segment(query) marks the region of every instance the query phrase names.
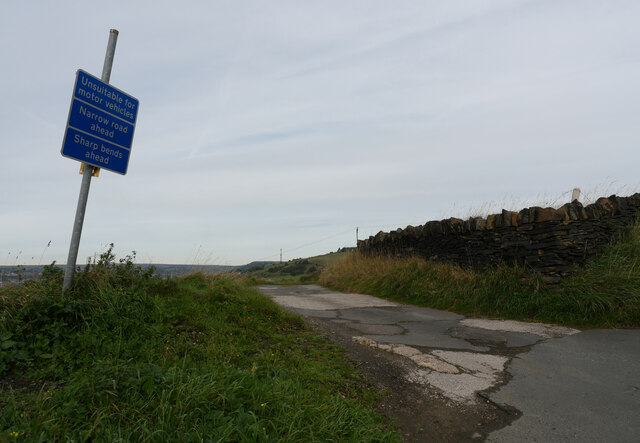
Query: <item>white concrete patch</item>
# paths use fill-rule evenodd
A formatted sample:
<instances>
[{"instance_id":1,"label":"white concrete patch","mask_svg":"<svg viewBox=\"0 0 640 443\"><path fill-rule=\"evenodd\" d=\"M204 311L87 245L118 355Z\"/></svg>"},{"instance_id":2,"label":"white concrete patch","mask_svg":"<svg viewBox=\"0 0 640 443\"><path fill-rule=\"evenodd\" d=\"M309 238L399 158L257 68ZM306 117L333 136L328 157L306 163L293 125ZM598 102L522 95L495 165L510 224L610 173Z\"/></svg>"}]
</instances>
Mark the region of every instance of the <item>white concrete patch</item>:
<instances>
[{"instance_id":1,"label":"white concrete patch","mask_svg":"<svg viewBox=\"0 0 640 443\"><path fill-rule=\"evenodd\" d=\"M409 358L411 358L417 355L423 354L417 349L403 344L397 345L391 345L377 344L380 349L388 350L396 354Z\"/></svg>"},{"instance_id":2,"label":"white concrete patch","mask_svg":"<svg viewBox=\"0 0 640 443\"><path fill-rule=\"evenodd\" d=\"M527 333L537 335L544 338L558 338L578 333L581 331L574 329L555 325L540 323L532 323L507 320L468 319L465 319L459 322L466 326L490 330Z\"/></svg>"},{"instance_id":3,"label":"white concrete patch","mask_svg":"<svg viewBox=\"0 0 640 443\"><path fill-rule=\"evenodd\" d=\"M359 344L372 347L377 347L377 343L373 340L366 337L360 336L354 336L353 338L352 336L352 341L358 344Z\"/></svg>"},{"instance_id":4,"label":"white concrete patch","mask_svg":"<svg viewBox=\"0 0 640 443\"><path fill-rule=\"evenodd\" d=\"M404 376L408 381L420 384L427 384L440 390L442 394L454 401L468 404L476 401L476 392L490 388L499 381L501 375L509 359L502 356L469 352L460 352L440 350L435 350L429 353L423 353L418 349L402 344L383 344L364 336L356 336L351 339L357 343L396 354L410 359L418 368L410 371Z\"/></svg>"},{"instance_id":5,"label":"white concrete patch","mask_svg":"<svg viewBox=\"0 0 640 443\"><path fill-rule=\"evenodd\" d=\"M421 354L410 357L410 359L417 365L422 368L429 369L436 372L440 373L457 374L460 372L459 369L454 366L439 359L432 355L428 354Z\"/></svg>"},{"instance_id":6,"label":"white concrete patch","mask_svg":"<svg viewBox=\"0 0 640 443\"><path fill-rule=\"evenodd\" d=\"M399 306L395 303L391 302L367 295L359 294L326 293L320 294L308 294L284 295L270 296L274 301L281 306L297 309L316 310L334 310L354 308L373 307L392 307Z\"/></svg>"},{"instance_id":7,"label":"white concrete patch","mask_svg":"<svg viewBox=\"0 0 640 443\"><path fill-rule=\"evenodd\" d=\"M440 390L445 396L458 403L471 404L476 401L475 393L490 388L495 382L488 378L465 373L457 374L446 374L420 369L407 374L406 379L411 382L421 384L427 384Z\"/></svg>"},{"instance_id":8,"label":"white concrete patch","mask_svg":"<svg viewBox=\"0 0 640 443\"><path fill-rule=\"evenodd\" d=\"M479 373L493 376L503 371L505 365L509 360L507 357L489 354L481 354L469 352L458 352L438 350L433 350L432 354L443 360L459 367L473 373Z\"/></svg>"},{"instance_id":9,"label":"white concrete patch","mask_svg":"<svg viewBox=\"0 0 640 443\"><path fill-rule=\"evenodd\" d=\"M351 338L356 343L393 353L410 359L419 367L443 373L456 373L460 372L456 367L432 355L423 353L418 349L402 344L387 344L379 343L369 338L361 336L356 336Z\"/></svg>"}]
</instances>

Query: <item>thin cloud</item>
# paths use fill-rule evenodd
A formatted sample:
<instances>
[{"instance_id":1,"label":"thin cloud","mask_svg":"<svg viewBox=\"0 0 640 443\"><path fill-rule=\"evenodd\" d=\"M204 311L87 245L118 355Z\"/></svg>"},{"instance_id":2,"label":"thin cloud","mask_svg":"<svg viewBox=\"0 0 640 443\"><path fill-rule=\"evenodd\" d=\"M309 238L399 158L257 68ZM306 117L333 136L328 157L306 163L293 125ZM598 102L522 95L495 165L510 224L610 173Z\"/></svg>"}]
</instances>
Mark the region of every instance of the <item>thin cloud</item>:
<instances>
[{"instance_id":1,"label":"thin cloud","mask_svg":"<svg viewBox=\"0 0 640 443\"><path fill-rule=\"evenodd\" d=\"M502 0L463 2L408 1L400 5L382 1L342 2L190 2L188 8L169 2L114 2L108 10L86 2L8 2L0 7L1 50L6 67L0 74L5 89L0 109L0 132L4 153L0 168L0 223L0 262L9 248L39 258L46 241L53 240L44 257L65 261L79 185L78 164L59 155L75 71L80 68L99 75L109 27L121 30L111 81L141 101L128 175L122 177L105 171L92 182L80 256L90 256L111 241L124 253L132 249L159 262L178 262L193 256L193 245L202 245L199 255L239 263L278 252L282 248L303 256L355 244L355 226L369 226L361 234L452 215L459 209L501 199L506 193L528 199L545 194L559 196L576 186L587 189L614 179L633 188L637 182L640 55L639 3L625 1L550 2Z\"/></svg>"}]
</instances>

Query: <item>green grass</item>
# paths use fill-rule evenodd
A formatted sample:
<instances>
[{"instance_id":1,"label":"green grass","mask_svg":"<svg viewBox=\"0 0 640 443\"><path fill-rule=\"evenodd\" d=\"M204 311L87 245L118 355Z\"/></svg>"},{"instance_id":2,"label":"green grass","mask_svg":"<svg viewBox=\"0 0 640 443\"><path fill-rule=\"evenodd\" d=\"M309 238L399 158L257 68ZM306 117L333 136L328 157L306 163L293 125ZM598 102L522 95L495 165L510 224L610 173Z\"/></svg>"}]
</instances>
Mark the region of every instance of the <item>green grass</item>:
<instances>
[{"instance_id":1,"label":"green grass","mask_svg":"<svg viewBox=\"0 0 640 443\"><path fill-rule=\"evenodd\" d=\"M334 344L316 336L300 319L279 309L272 301L250 288L245 279L235 276L208 276L196 274L177 279L161 280L134 267L129 259L115 265L109 252L77 277L72 291L60 296L61 273L51 266L41 280L0 289L0 441L401 441L371 408L377 399Z\"/></svg>"},{"instance_id":2,"label":"green grass","mask_svg":"<svg viewBox=\"0 0 640 443\"><path fill-rule=\"evenodd\" d=\"M598 258L572 277L562 280L560 284L544 286L540 275L533 275L521 267L506 265L483 272L466 270L454 265L431 262L417 258L401 259L382 257L364 257L354 253L343 261L324 271L318 282L335 290L367 293L397 301L452 311L475 316L548 322L577 327L640 327L640 224L636 224L626 233L621 241L608 247Z\"/></svg>"},{"instance_id":3,"label":"green grass","mask_svg":"<svg viewBox=\"0 0 640 443\"><path fill-rule=\"evenodd\" d=\"M302 259L302 258L291 260L287 262L270 265L262 269L248 271L244 274L253 279L256 283L268 284L291 285L317 283L322 271L328 267L340 262L348 256L347 252L339 252L337 253L331 253L319 256Z\"/></svg>"},{"instance_id":4,"label":"green grass","mask_svg":"<svg viewBox=\"0 0 640 443\"><path fill-rule=\"evenodd\" d=\"M348 252L334 252L332 253L326 254L314 257L311 257L308 259L311 263L319 265L323 267L329 267L334 265L342 261L348 256Z\"/></svg>"}]
</instances>

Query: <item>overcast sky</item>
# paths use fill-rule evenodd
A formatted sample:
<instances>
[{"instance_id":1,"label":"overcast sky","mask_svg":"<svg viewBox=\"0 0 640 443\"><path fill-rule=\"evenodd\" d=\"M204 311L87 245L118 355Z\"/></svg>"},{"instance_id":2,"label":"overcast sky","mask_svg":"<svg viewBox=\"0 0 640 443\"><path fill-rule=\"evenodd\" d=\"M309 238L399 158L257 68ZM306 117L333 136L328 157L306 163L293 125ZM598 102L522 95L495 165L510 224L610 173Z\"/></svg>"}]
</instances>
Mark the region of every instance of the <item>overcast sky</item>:
<instances>
[{"instance_id":1,"label":"overcast sky","mask_svg":"<svg viewBox=\"0 0 640 443\"><path fill-rule=\"evenodd\" d=\"M530 203L565 203L574 187L582 188L590 199L616 192L623 196L638 191L640 180L640 2L633 0L308 1L3 1L0 5L0 152L0 264L66 263L81 179L78 162L61 156L60 151L77 68L100 77L110 28L120 30L110 83L141 101L127 176L104 171L91 185L78 262L82 263L114 242L118 256L137 250L138 262L202 264L241 264L260 259L278 259L281 247L285 259L316 255L355 244L357 226L361 239L380 231L452 216L464 217L502 208L518 210Z\"/></svg>"}]
</instances>

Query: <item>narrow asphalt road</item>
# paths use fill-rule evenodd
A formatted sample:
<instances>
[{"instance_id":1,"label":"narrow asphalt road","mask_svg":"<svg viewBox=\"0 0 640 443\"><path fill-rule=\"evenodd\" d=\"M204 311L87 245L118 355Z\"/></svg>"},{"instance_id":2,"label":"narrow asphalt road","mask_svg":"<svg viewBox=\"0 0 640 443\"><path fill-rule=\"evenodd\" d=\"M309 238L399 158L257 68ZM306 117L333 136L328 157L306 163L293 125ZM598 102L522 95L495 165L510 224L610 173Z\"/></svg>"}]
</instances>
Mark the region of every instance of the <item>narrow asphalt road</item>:
<instances>
[{"instance_id":1,"label":"narrow asphalt road","mask_svg":"<svg viewBox=\"0 0 640 443\"><path fill-rule=\"evenodd\" d=\"M284 308L338 331L354 345L392 356L405 362L395 377L422 388L426 395L439 395L453 411L488 405L499 408L512 418L485 431L472 432L471 438L497 442L529 441L534 442L640 442L640 330L597 330L583 331L545 324L468 318L450 312L399 304L367 295L334 292L315 285L285 287L264 285L257 288Z\"/></svg>"}]
</instances>

